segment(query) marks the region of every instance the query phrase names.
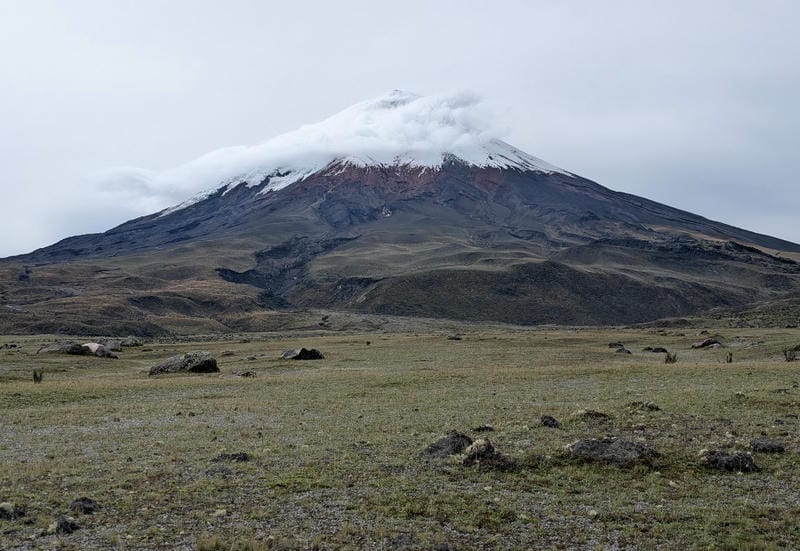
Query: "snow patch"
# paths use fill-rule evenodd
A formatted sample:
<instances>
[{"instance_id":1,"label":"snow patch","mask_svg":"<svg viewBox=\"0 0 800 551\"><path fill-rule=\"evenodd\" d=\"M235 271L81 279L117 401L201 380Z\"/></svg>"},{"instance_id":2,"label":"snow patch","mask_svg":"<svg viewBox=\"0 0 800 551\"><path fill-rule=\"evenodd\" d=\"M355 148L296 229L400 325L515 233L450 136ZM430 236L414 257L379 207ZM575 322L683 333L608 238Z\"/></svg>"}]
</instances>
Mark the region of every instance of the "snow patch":
<instances>
[{"instance_id":1,"label":"snow patch","mask_svg":"<svg viewBox=\"0 0 800 551\"><path fill-rule=\"evenodd\" d=\"M242 182L251 187L263 185L262 193L280 190L317 172L338 166L341 171L347 166L400 165L438 169L448 158L477 166L572 175L496 138L492 118L475 95L465 92L424 97L397 90L384 96L356 104L318 123L304 126L256 145L223 148L172 169L154 173L127 168L117 173L107 173L117 184L128 175L132 175L132 185L155 191L160 195L184 197L194 193L191 198L163 211L162 216L203 200L222 188L226 194Z\"/></svg>"}]
</instances>

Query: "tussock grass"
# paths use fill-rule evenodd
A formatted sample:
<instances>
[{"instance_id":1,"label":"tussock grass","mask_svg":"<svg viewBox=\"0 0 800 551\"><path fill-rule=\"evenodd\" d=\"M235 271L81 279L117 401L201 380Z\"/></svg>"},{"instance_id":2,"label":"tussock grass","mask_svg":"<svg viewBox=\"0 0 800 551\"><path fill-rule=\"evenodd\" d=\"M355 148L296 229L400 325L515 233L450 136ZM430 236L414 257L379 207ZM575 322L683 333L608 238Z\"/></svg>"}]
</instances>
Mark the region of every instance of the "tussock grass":
<instances>
[{"instance_id":1,"label":"tussock grass","mask_svg":"<svg viewBox=\"0 0 800 551\"><path fill-rule=\"evenodd\" d=\"M34 355L43 337L17 339L23 350L0 354L0 499L26 506L26 520L0 520L1 548L29 547L171 549L428 548L444 542L456 548L712 548L792 548L800 545L796 489L800 486L799 433L800 373L781 356L784 348L797 341L798 330L720 330L738 361L725 363L727 350L690 350L697 336L642 330L483 330L472 327L456 342L441 334L374 334L287 338L276 335L253 335L247 343L240 339L154 344L124 351L120 360ZM486 424L496 429L486 435L498 451L517 461L518 469L503 471L463 466L459 457L427 461L419 452L451 428L466 432ZM617 436L645 442L660 453L653 466L629 469L571 462L562 456L563 447L579 438ZM746 450L751 439L763 434L786 442L786 454L754 454L761 472L744 475L709 472L698 464L700 449ZM221 375L147 377L148 367L168 355L203 349L218 357ZM96 514L77 516L81 528L68 536L42 533L73 499L86 495L103 506ZM611 340L623 340L632 351L657 344L681 354L681 362L667 365L657 354L616 355L606 347ZM324 361L278 361L281 351L302 346L320 348ZM583 408L608 413L609 419L593 420L572 416ZM213 462L217 456L246 451L247 462ZM542 427L539 418L550 414L562 423L559 429ZM660 410L630 409L634 401L657 403ZM46 372L42 384L34 384L29 373L35 367ZM243 368L256 372L252 379L230 375Z\"/></svg>"}]
</instances>

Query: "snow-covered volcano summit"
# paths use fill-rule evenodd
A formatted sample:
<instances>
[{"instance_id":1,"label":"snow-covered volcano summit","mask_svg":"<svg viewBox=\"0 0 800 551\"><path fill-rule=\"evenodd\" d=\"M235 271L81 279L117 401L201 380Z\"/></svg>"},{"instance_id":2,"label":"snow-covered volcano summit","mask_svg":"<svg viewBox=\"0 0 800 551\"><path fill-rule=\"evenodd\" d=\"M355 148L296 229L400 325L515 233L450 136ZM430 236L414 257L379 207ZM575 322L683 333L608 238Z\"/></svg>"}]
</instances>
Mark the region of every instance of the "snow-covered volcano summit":
<instances>
[{"instance_id":1,"label":"snow-covered volcano summit","mask_svg":"<svg viewBox=\"0 0 800 551\"><path fill-rule=\"evenodd\" d=\"M167 213L197 202L221 187L233 187L243 182L250 186L263 185L263 192L280 189L333 166L383 166L440 167L446 161L456 161L480 167L493 167L530 171L567 173L496 138L492 130L493 124L476 96L465 93L429 96L425 97L395 89L386 95L354 105L318 123L306 125L253 146L229 147L212 152L183 165L158 173L126 169L140 185L159 190L169 189L181 192L184 198L194 193L199 194L175 207L167 209Z\"/></svg>"}]
</instances>

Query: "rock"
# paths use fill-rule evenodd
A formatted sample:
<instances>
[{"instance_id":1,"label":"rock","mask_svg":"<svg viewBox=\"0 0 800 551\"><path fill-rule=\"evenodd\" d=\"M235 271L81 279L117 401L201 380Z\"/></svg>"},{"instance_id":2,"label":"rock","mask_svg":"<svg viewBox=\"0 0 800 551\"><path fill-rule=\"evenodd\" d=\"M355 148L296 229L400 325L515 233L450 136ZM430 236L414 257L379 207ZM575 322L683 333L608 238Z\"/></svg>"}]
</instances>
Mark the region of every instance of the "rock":
<instances>
[{"instance_id":1,"label":"rock","mask_svg":"<svg viewBox=\"0 0 800 551\"><path fill-rule=\"evenodd\" d=\"M250 460L250 456L245 452L238 452L234 453L222 453L217 456L210 461L215 462L221 462L225 461L236 462L246 462Z\"/></svg>"},{"instance_id":2,"label":"rock","mask_svg":"<svg viewBox=\"0 0 800 551\"><path fill-rule=\"evenodd\" d=\"M42 346L37 352L37 354L50 353L60 353L74 355L88 355L92 354L89 348L83 347L81 344L72 342L65 342L61 343L54 343Z\"/></svg>"},{"instance_id":3,"label":"rock","mask_svg":"<svg viewBox=\"0 0 800 551\"><path fill-rule=\"evenodd\" d=\"M122 345L120 340L107 339L103 339L98 342L101 344L110 350L110 351L117 352L121 351Z\"/></svg>"},{"instance_id":4,"label":"rock","mask_svg":"<svg viewBox=\"0 0 800 551\"><path fill-rule=\"evenodd\" d=\"M647 346L649 347L645 347L642 351L646 352L657 353L669 353L668 349L661 347L651 347Z\"/></svg>"},{"instance_id":5,"label":"rock","mask_svg":"<svg viewBox=\"0 0 800 551\"><path fill-rule=\"evenodd\" d=\"M84 497L80 497L70 503L69 508L72 511L84 514L92 514L100 510L101 508L99 504L90 498Z\"/></svg>"},{"instance_id":6,"label":"rock","mask_svg":"<svg viewBox=\"0 0 800 551\"><path fill-rule=\"evenodd\" d=\"M560 428L560 423L553 417L548 415L544 415L540 417L540 421L543 426L551 428Z\"/></svg>"},{"instance_id":7,"label":"rock","mask_svg":"<svg viewBox=\"0 0 800 551\"><path fill-rule=\"evenodd\" d=\"M618 354L628 354L628 355L632 354L631 351L623 347L619 348L616 349L618 350L614 351Z\"/></svg>"},{"instance_id":8,"label":"rock","mask_svg":"<svg viewBox=\"0 0 800 551\"><path fill-rule=\"evenodd\" d=\"M88 343L81 346L88 349L92 355L99 357L106 358L118 359L118 355L114 354L110 349L103 345L99 343Z\"/></svg>"},{"instance_id":9,"label":"rock","mask_svg":"<svg viewBox=\"0 0 800 551\"><path fill-rule=\"evenodd\" d=\"M660 407L656 404L652 402L648 401L634 401L627 406L630 411L660 411Z\"/></svg>"},{"instance_id":10,"label":"rock","mask_svg":"<svg viewBox=\"0 0 800 551\"><path fill-rule=\"evenodd\" d=\"M750 446L754 452L763 453L785 453L785 446L782 441L768 438L756 438L751 441Z\"/></svg>"},{"instance_id":11,"label":"rock","mask_svg":"<svg viewBox=\"0 0 800 551\"><path fill-rule=\"evenodd\" d=\"M14 349L18 349L19 347L17 344L13 343L6 343L1 346L0 345L0 349L5 350Z\"/></svg>"},{"instance_id":12,"label":"rock","mask_svg":"<svg viewBox=\"0 0 800 551\"><path fill-rule=\"evenodd\" d=\"M48 529L48 533L53 534L70 534L79 529L79 525L76 520L71 517L61 515L57 518L55 522L51 523Z\"/></svg>"},{"instance_id":13,"label":"rock","mask_svg":"<svg viewBox=\"0 0 800 551\"><path fill-rule=\"evenodd\" d=\"M567 446L566 453L570 458L585 462L594 462L615 465L621 467L628 468L638 464L650 465L653 459L658 457L658 453L646 444L623 439L605 438L601 440L595 439L579 440Z\"/></svg>"},{"instance_id":14,"label":"rock","mask_svg":"<svg viewBox=\"0 0 800 551\"><path fill-rule=\"evenodd\" d=\"M462 340L462 337L459 335L455 334L453 335L449 335L447 336L447 340L460 341Z\"/></svg>"},{"instance_id":15,"label":"rock","mask_svg":"<svg viewBox=\"0 0 800 551\"><path fill-rule=\"evenodd\" d=\"M221 357L225 357L234 356L235 354L235 352L231 350L224 350L220 355Z\"/></svg>"},{"instance_id":16,"label":"rock","mask_svg":"<svg viewBox=\"0 0 800 551\"><path fill-rule=\"evenodd\" d=\"M169 358L152 367L149 372L149 375L154 375L166 373L188 372L195 373L206 373L219 372L216 359L206 352L192 352L181 355L177 355Z\"/></svg>"},{"instance_id":17,"label":"rock","mask_svg":"<svg viewBox=\"0 0 800 551\"><path fill-rule=\"evenodd\" d=\"M701 349L710 347L715 345L718 347L722 345L717 339L713 338L708 338L706 339L695 343L691 345L691 349Z\"/></svg>"},{"instance_id":18,"label":"rock","mask_svg":"<svg viewBox=\"0 0 800 551\"><path fill-rule=\"evenodd\" d=\"M12 503L8 502L0 503L0 520L13 520L25 516L26 511L24 507L16 505Z\"/></svg>"},{"instance_id":19,"label":"rock","mask_svg":"<svg viewBox=\"0 0 800 551\"><path fill-rule=\"evenodd\" d=\"M471 429L472 432L480 433L487 432L492 432L495 430L493 426L489 425L482 425Z\"/></svg>"},{"instance_id":20,"label":"rock","mask_svg":"<svg viewBox=\"0 0 800 551\"><path fill-rule=\"evenodd\" d=\"M119 343L123 347L136 347L141 346L145 343L143 340L137 337L133 336L128 336Z\"/></svg>"},{"instance_id":21,"label":"rock","mask_svg":"<svg viewBox=\"0 0 800 551\"><path fill-rule=\"evenodd\" d=\"M477 465L481 468L486 468L503 470L507 470L515 465L513 461L495 450L489 439L481 438L473 442L465 451L465 456L462 462L463 466L470 466Z\"/></svg>"},{"instance_id":22,"label":"rock","mask_svg":"<svg viewBox=\"0 0 800 551\"><path fill-rule=\"evenodd\" d=\"M608 344L609 349L610 348L625 348L624 344L621 342L612 342Z\"/></svg>"},{"instance_id":23,"label":"rock","mask_svg":"<svg viewBox=\"0 0 800 551\"><path fill-rule=\"evenodd\" d=\"M281 359L306 360L313 360L324 359L323 353L316 349L310 349L302 348L300 349L294 349L285 351L281 356Z\"/></svg>"},{"instance_id":24,"label":"rock","mask_svg":"<svg viewBox=\"0 0 800 551\"><path fill-rule=\"evenodd\" d=\"M422 452L424 456L435 457L445 457L463 452L465 448L473 443L472 439L468 436L451 429L446 435L430 445Z\"/></svg>"},{"instance_id":25,"label":"rock","mask_svg":"<svg viewBox=\"0 0 800 551\"><path fill-rule=\"evenodd\" d=\"M738 452L732 455L721 451L716 451L702 450L700 453L700 461L702 465L709 469L716 470L744 472L755 472L760 470L755 464L752 457L749 453L742 452Z\"/></svg>"},{"instance_id":26,"label":"rock","mask_svg":"<svg viewBox=\"0 0 800 551\"><path fill-rule=\"evenodd\" d=\"M256 372L251 370L246 370L248 371L235 371L231 374L239 377L250 378L254 377L256 376Z\"/></svg>"}]
</instances>

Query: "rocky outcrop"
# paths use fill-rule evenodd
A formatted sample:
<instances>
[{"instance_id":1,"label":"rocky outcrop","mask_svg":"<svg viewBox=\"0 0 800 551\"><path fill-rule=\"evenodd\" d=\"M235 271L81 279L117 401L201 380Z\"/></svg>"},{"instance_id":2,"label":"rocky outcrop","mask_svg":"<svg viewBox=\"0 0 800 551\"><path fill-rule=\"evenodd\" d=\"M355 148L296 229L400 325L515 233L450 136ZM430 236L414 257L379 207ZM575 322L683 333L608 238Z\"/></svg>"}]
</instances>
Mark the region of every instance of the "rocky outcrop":
<instances>
[{"instance_id":1,"label":"rocky outcrop","mask_svg":"<svg viewBox=\"0 0 800 551\"><path fill-rule=\"evenodd\" d=\"M216 359L206 352L192 352L181 355L177 355L169 358L151 367L148 375L156 375L168 373L178 373L182 372L191 373L208 373L219 372Z\"/></svg>"}]
</instances>

